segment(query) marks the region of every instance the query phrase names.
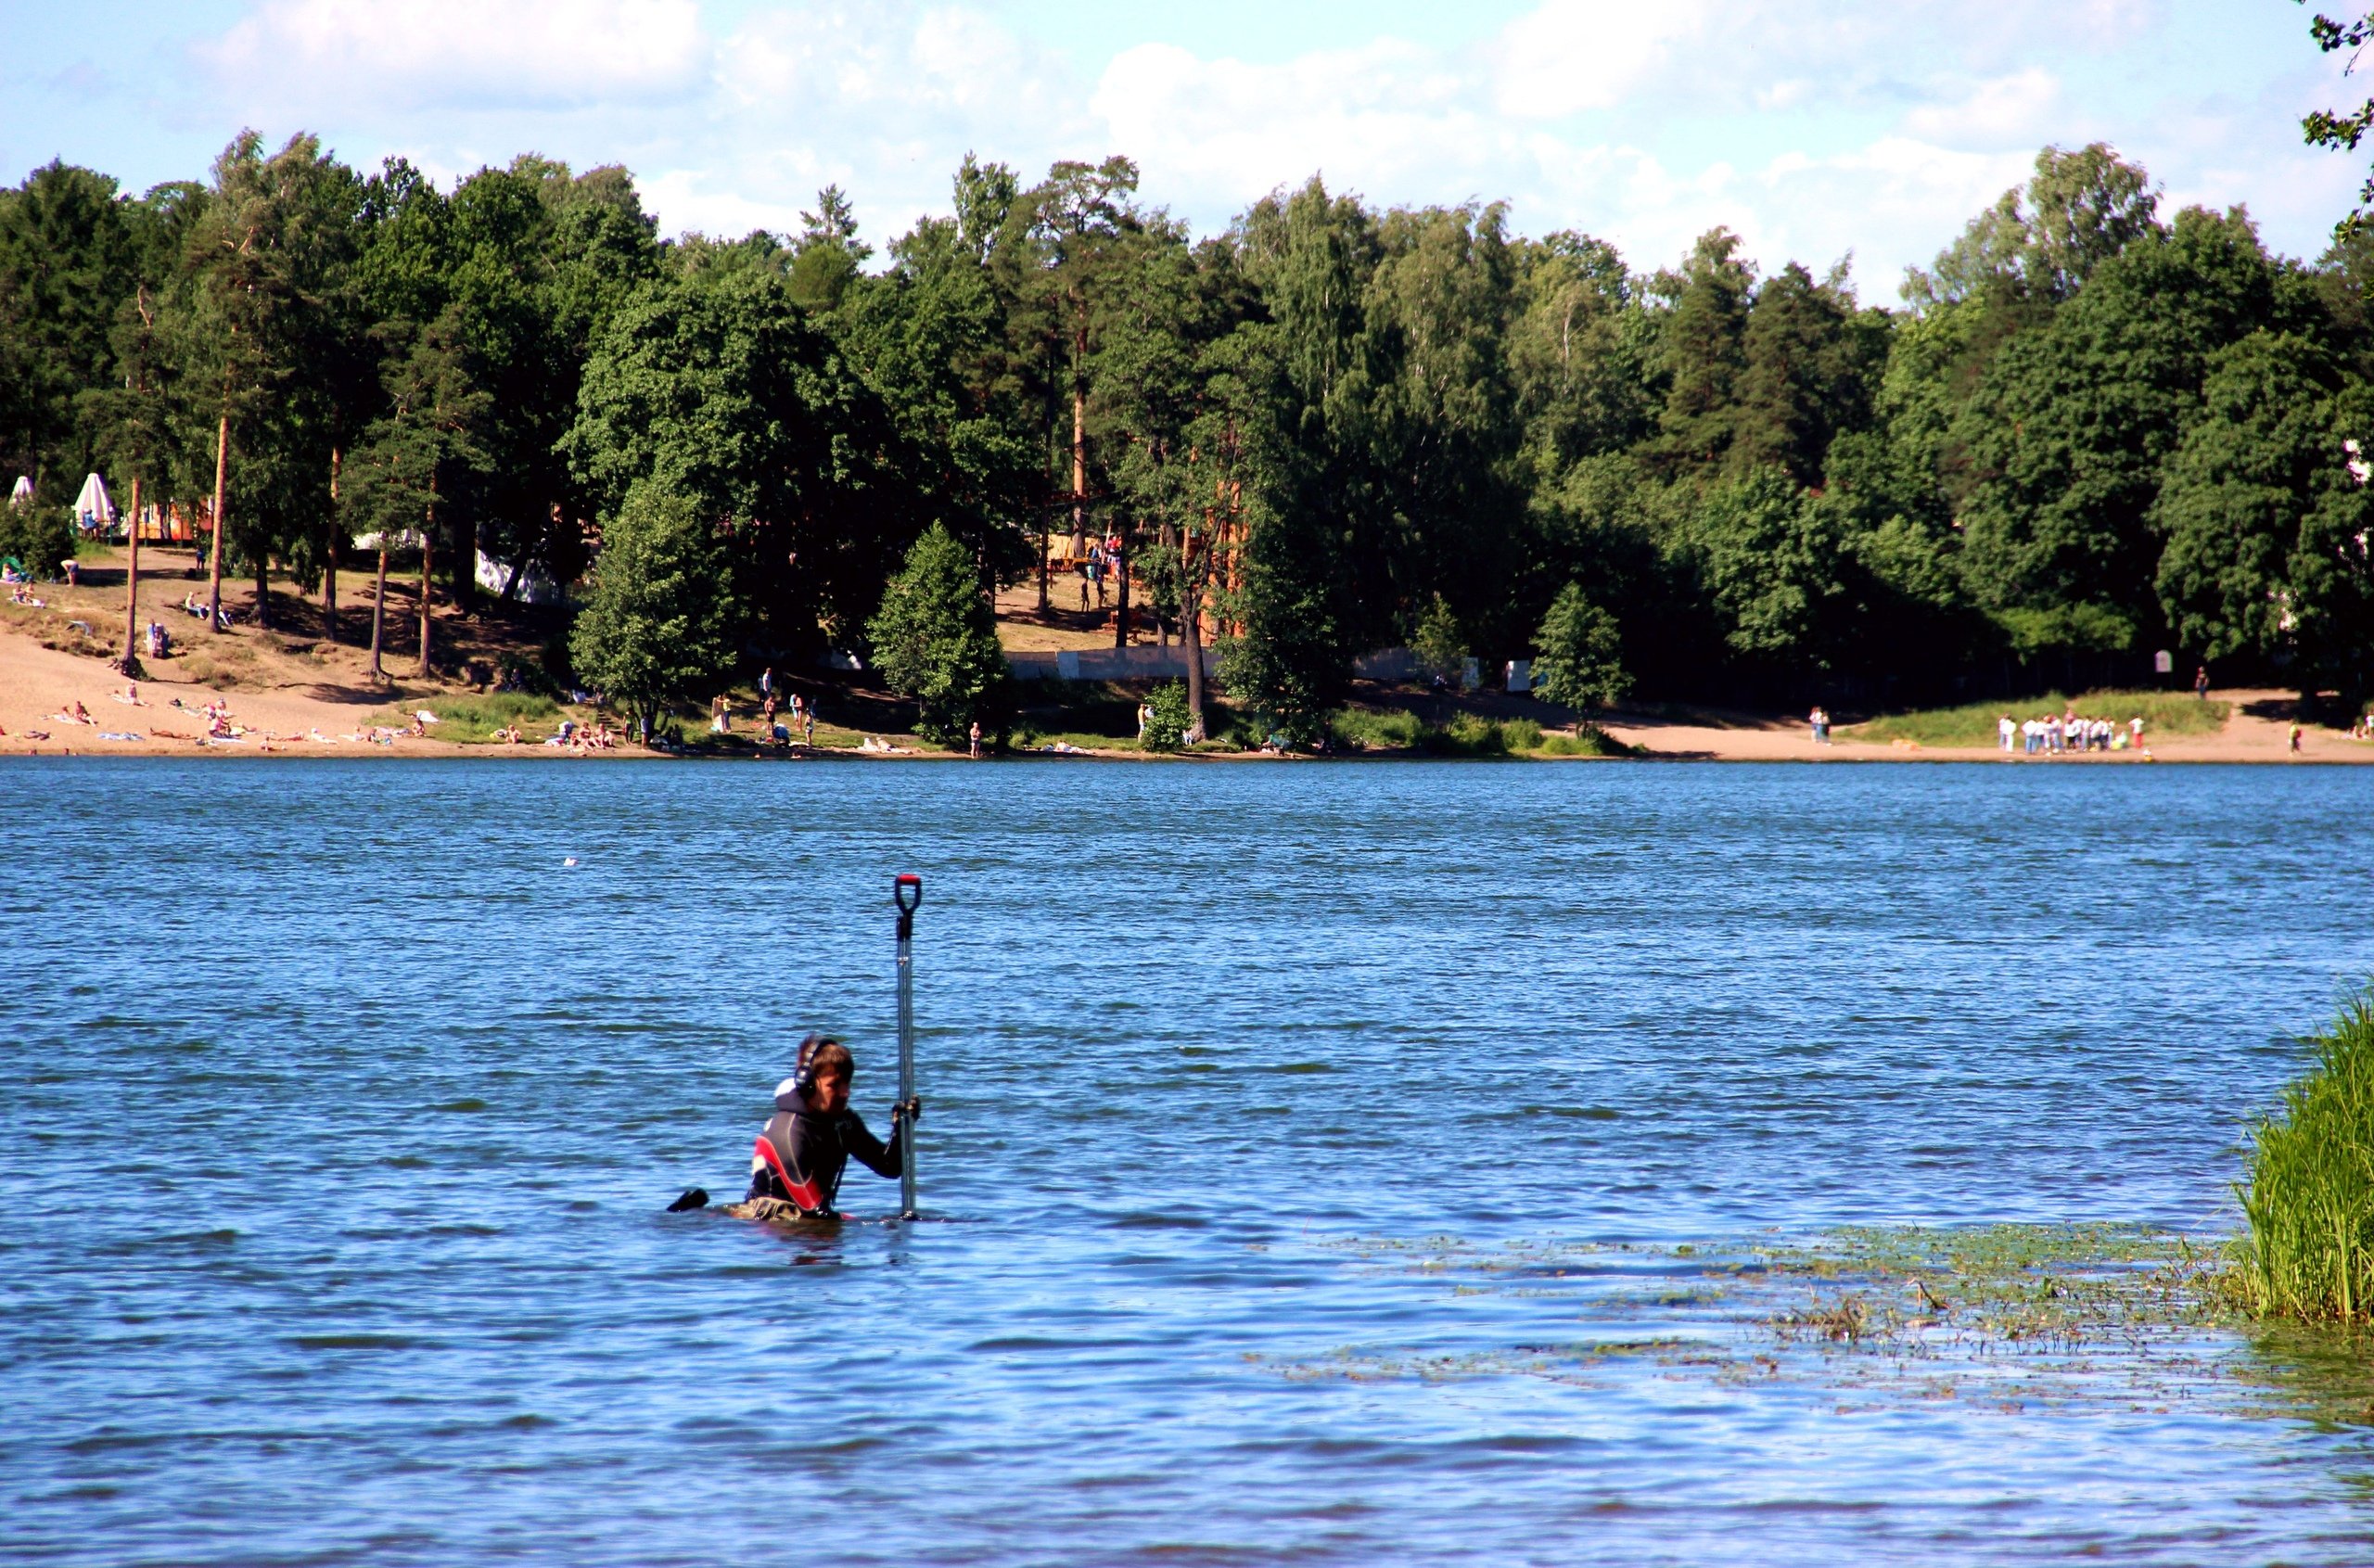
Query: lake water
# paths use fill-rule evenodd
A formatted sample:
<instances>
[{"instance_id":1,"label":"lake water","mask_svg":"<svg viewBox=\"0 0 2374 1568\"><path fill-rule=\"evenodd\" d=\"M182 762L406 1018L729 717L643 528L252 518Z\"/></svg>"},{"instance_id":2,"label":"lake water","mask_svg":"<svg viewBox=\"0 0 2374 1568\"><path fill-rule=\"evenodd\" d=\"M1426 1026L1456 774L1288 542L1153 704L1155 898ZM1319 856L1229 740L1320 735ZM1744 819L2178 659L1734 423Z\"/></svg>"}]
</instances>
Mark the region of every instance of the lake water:
<instances>
[{"instance_id":1,"label":"lake water","mask_svg":"<svg viewBox=\"0 0 2374 1568\"><path fill-rule=\"evenodd\" d=\"M1758 1327L1670 1285L1692 1248L1863 1224L2120 1221L2225 1233L2243 1117L2267 1103L2344 988L2374 974L2374 771L2320 769L1491 765L198 763L45 759L0 764L7 996L0 1004L0 1559L87 1564L711 1563L758 1555L853 1563L1277 1562L2044 1561L2364 1562L2374 1557L2374 1443L2366 1428L2291 1413L2267 1350L2210 1335L2191 1385L2050 1403L1848 1391L1816 1365L1755 1383L1665 1354L1523 1360L1574 1342L1758 1349ZM842 1031L858 1052L857 1107L886 1131L893 1058L891 874L925 877L916 946L925 1224L889 1225L897 1187L852 1168L838 1232L803 1234L661 1207L688 1185L739 1196L752 1135L803 1031ZM1604 1260L1512 1287L1487 1261L1564 1247Z\"/></svg>"}]
</instances>

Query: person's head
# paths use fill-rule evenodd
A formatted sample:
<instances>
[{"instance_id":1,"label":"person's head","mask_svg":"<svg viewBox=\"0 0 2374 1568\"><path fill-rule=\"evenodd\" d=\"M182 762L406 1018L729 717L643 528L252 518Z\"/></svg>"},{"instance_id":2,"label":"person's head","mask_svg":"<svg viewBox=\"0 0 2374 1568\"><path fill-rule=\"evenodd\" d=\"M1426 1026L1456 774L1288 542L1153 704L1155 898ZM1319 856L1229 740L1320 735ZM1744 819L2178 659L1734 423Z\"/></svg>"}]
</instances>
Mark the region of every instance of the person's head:
<instances>
[{"instance_id":1,"label":"person's head","mask_svg":"<svg viewBox=\"0 0 2374 1568\"><path fill-rule=\"evenodd\" d=\"M853 1074L853 1058L845 1046L832 1038L810 1035L801 1043L800 1060L809 1087L803 1097L807 1108L822 1113L835 1113L846 1106Z\"/></svg>"}]
</instances>

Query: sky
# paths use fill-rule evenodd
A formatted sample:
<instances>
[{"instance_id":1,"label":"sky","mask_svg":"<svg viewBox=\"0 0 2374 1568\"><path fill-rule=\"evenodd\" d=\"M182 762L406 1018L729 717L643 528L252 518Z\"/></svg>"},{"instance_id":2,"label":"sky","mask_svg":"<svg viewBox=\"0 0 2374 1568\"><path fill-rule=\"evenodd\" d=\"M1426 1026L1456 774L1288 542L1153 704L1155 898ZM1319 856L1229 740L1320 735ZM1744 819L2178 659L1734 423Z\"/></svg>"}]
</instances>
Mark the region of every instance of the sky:
<instances>
[{"instance_id":1,"label":"sky","mask_svg":"<svg viewBox=\"0 0 2374 1568\"><path fill-rule=\"evenodd\" d=\"M1506 200L1518 231L1581 230L1615 242L1637 270L1673 263L1705 228L1729 224L1768 272L1793 259L1821 271L1846 257L1865 300L1892 304L1906 265L1927 262L1983 205L2024 178L2040 147L2105 140L2151 171L2168 204L2248 205L2273 249L2313 258L2364 176L2357 159L2302 146L2300 115L2374 93L2316 49L2295 0L1208 0L1155 6L1074 0L842 5L753 0L0 0L0 183L58 157L114 174L128 190L196 176L243 126L276 143L305 129L358 166L400 154L444 181L530 150L579 166L626 163L667 233L795 229L822 185L839 183L876 247L949 203L949 176L967 150L1035 176L1055 159L1128 154L1142 168L1142 198L1211 233L1265 193L1318 176L1382 206Z\"/></svg>"}]
</instances>

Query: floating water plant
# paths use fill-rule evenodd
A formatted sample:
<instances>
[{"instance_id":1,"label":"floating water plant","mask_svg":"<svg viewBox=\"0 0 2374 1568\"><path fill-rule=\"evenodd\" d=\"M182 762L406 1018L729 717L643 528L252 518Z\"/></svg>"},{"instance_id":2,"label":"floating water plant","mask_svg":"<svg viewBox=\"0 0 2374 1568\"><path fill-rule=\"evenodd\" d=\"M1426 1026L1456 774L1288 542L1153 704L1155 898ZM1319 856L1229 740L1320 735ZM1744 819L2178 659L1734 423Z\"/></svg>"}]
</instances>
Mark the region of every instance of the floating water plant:
<instances>
[{"instance_id":1,"label":"floating water plant","mask_svg":"<svg viewBox=\"0 0 2374 1568\"><path fill-rule=\"evenodd\" d=\"M2259 1120L2239 1194L2249 1225L2238 1282L2258 1315L2352 1323L2374 1318L2374 989L2348 1001L2331 1029L2316 1039L2316 1066L2284 1091L2281 1113Z\"/></svg>"}]
</instances>

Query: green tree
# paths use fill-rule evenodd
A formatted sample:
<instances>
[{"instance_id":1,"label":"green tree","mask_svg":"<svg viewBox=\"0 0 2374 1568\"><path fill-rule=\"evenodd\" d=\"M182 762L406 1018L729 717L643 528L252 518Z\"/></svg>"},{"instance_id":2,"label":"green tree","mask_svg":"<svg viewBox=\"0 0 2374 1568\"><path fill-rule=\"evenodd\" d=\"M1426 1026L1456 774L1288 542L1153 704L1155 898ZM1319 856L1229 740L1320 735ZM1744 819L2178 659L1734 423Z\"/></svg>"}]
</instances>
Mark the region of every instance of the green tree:
<instances>
[{"instance_id":1,"label":"green tree","mask_svg":"<svg viewBox=\"0 0 2374 1568\"><path fill-rule=\"evenodd\" d=\"M836 324L838 341L886 410L908 455L904 475L921 491L920 504L973 551L986 576L1010 582L1028 567L1047 486L1038 409L1028 393L1027 374L1009 339L1009 302L991 255L1001 244L1016 243L1005 225L1014 199L1012 171L969 159L955 179L959 219L925 219L891 246L891 265L880 277L857 277L843 292Z\"/></svg>"},{"instance_id":2,"label":"green tree","mask_svg":"<svg viewBox=\"0 0 2374 1568\"><path fill-rule=\"evenodd\" d=\"M126 207L112 178L55 160L34 171L14 190L0 190L0 461L11 483L19 473L32 477L44 504L66 504L98 455L99 431L83 395L112 383L109 342L117 311L135 282L136 251Z\"/></svg>"},{"instance_id":3,"label":"green tree","mask_svg":"<svg viewBox=\"0 0 2374 1568\"><path fill-rule=\"evenodd\" d=\"M1654 454L1667 473L1713 467L1727 455L1737 428L1738 381L1745 368L1744 342L1755 282L1755 267L1739 256L1740 237L1728 229L1719 227L1701 236L1680 272L1660 274L1654 287L1671 305L1663 321L1663 362L1668 383Z\"/></svg>"},{"instance_id":4,"label":"green tree","mask_svg":"<svg viewBox=\"0 0 2374 1568\"><path fill-rule=\"evenodd\" d=\"M2304 692L2332 681L2354 705L2366 689L2372 639L2366 609L2374 597L2365 537L2374 516L2366 487L2351 473L2345 441L2358 438L2364 400L2343 401L2341 369L2329 352L2299 337L2260 332L2216 354L2202 389L2203 409L2170 461L2154 519L2167 541L2157 579L2172 626L2185 645L2207 658L2288 665Z\"/></svg>"},{"instance_id":5,"label":"green tree","mask_svg":"<svg viewBox=\"0 0 2374 1568\"><path fill-rule=\"evenodd\" d=\"M1764 466L1782 468L1799 486L1819 486L1826 470L1831 443L1841 434L1860 428L1870 422L1873 389L1885 360L1888 327L1884 316L1858 310L1841 275L1818 283L1804 267L1792 261L1757 289L1743 330L1735 430L1728 459L1734 474Z\"/></svg>"},{"instance_id":6,"label":"green tree","mask_svg":"<svg viewBox=\"0 0 2374 1568\"><path fill-rule=\"evenodd\" d=\"M1845 591L1842 577L1844 551L1837 513L1804 493L1782 471L1766 468L1713 488L1704 496L1692 525L1692 540L1701 560L1701 575L1729 650L1776 668L1801 670L1827 668Z\"/></svg>"},{"instance_id":7,"label":"green tree","mask_svg":"<svg viewBox=\"0 0 2374 1568\"><path fill-rule=\"evenodd\" d=\"M211 198L190 226L185 265L190 287L175 295L182 385L194 424L212 415L215 465L210 601L218 616L225 550L256 570L259 618L268 616L268 571L272 556L294 546L328 514L336 427L327 393L339 319L336 298L356 242L363 185L309 135L299 135L268 158L256 134L246 131L215 160Z\"/></svg>"},{"instance_id":8,"label":"green tree","mask_svg":"<svg viewBox=\"0 0 2374 1568\"><path fill-rule=\"evenodd\" d=\"M966 743L972 723L1002 741L1011 716L1010 672L970 553L944 528L935 523L918 538L867 628L874 663L892 690L917 701L921 733L951 747Z\"/></svg>"},{"instance_id":9,"label":"green tree","mask_svg":"<svg viewBox=\"0 0 2374 1568\"><path fill-rule=\"evenodd\" d=\"M2212 354L2305 302L2296 285L2284 289L2245 214L2188 209L2167 236L2147 236L2099 266L2082 290L2056 311L2047 325L2013 338L1991 363L1982 384L1958 415L1951 438L1961 463L1959 508L1971 588L2023 653L2110 651L2135 647L2160 614L2153 579L2161 546L2151 518L2162 466L2177 444Z\"/></svg>"},{"instance_id":10,"label":"green tree","mask_svg":"<svg viewBox=\"0 0 2374 1568\"><path fill-rule=\"evenodd\" d=\"M1592 603L1579 583L1570 583L1559 593L1537 632L1533 687L1547 701L1581 708L1610 707L1629 694L1632 679L1622 664L1620 634L1615 616Z\"/></svg>"},{"instance_id":11,"label":"green tree","mask_svg":"<svg viewBox=\"0 0 2374 1568\"><path fill-rule=\"evenodd\" d=\"M623 707L647 737L670 703L722 678L734 665L732 567L728 551L693 497L671 494L654 486L634 486L605 524L589 594L570 631L570 655L578 676Z\"/></svg>"},{"instance_id":12,"label":"green tree","mask_svg":"<svg viewBox=\"0 0 2374 1568\"><path fill-rule=\"evenodd\" d=\"M767 651L819 651L823 638L852 641L879 601L883 584L918 529L919 501L902 445L882 403L830 338L812 326L779 275L737 274L650 284L613 316L585 368L576 419L562 448L595 512L606 515L636 485L649 483L692 503L724 528L733 546L747 644Z\"/></svg>"},{"instance_id":13,"label":"green tree","mask_svg":"<svg viewBox=\"0 0 2374 1568\"><path fill-rule=\"evenodd\" d=\"M2314 110L2301 123L2308 145L2354 153L2374 122L2374 97L2369 97L2353 108ZM2354 74L2364 47L2374 39L2374 13L2363 13L2336 19L2318 13L2313 17L2310 31L2321 52L2328 54L2347 50L2352 55L2346 70ZM2357 206L2337 224L2336 233L2344 236L2360 232L2367 224L2369 208L2374 208L2374 173L2369 175L2359 190Z\"/></svg>"},{"instance_id":14,"label":"green tree","mask_svg":"<svg viewBox=\"0 0 2374 1568\"><path fill-rule=\"evenodd\" d=\"M1458 616L1438 593L1418 619L1411 632L1410 647L1436 680L1455 685L1461 681L1470 652Z\"/></svg>"},{"instance_id":15,"label":"green tree","mask_svg":"<svg viewBox=\"0 0 2374 1568\"><path fill-rule=\"evenodd\" d=\"M378 335L391 346L385 370L388 413L369 428L347 472L340 526L350 531L378 534L378 567L371 643L373 676L382 674L387 568L390 540L411 534L422 542L422 573L418 612L418 666L424 676L433 669L433 570L442 512L453 497L484 478L493 460L487 442L496 400L483 388L466 343L458 307L450 306L434 321L420 328L401 319L381 325Z\"/></svg>"},{"instance_id":16,"label":"green tree","mask_svg":"<svg viewBox=\"0 0 2374 1568\"><path fill-rule=\"evenodd\" d=\"M1933 270L1909 269L1902 292L1917 311L1988 296L2015 295L2047 302L2060 301L2076 293L2093 271L2139 239L2161 232L2155 217L2158 197L2142 167L2124 161L2107 143L2093 143L2073 152L2050 146L2040 151L2025 191L2015 187L1972 221L1957 242L1939 254Z\"/></svg>"}]
</instances>

